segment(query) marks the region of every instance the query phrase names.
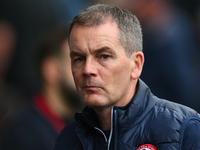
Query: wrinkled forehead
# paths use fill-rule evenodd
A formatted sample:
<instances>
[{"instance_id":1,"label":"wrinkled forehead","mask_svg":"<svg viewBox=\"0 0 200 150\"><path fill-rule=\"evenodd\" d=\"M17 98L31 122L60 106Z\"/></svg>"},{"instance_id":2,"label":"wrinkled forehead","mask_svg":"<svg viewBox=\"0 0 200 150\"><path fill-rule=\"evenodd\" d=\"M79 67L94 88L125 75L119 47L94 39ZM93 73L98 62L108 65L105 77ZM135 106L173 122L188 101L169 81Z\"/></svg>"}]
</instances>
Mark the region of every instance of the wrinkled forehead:
<instances>
[{"instance_id":1,"label":"wrinkled forehead","mask_svg":"<svg viewBox=\"0 0 200 150\"><path fill-rule=\"evenodd\" d=\"M119 36L119 30L117 24L114 22L107 21L106 23L96 26L87 27L78 25L75 25L70 36L70 40L72 40L72 37L76 36L80 37L78 36L82 36L92 39L98 39L102 37L105 38L103 37L107 37L118 38ZM113 38L112 40L114 40Z\"/></svg>"},{"instance_id":2,"label":"wrinkled forehead","mask_svg":"<svg viewBox=\"0 0 200 150\"><path fill-rule=\"evenodd\" d=\"M74 36L73 37L77 35L77 36L81 36L80 32L81 33L86 35L90 35L89 34L94 37L98 35L98 36L102 35L109 36L115 34L118 41L119 39L120 41L120 32L117 22L110 19L108 19L101 24L90 26L86 26L78 24L75 24L72 29L69 37L69 46L71 46L72 38L70 37Z\"/></svg>"}]
</instances>

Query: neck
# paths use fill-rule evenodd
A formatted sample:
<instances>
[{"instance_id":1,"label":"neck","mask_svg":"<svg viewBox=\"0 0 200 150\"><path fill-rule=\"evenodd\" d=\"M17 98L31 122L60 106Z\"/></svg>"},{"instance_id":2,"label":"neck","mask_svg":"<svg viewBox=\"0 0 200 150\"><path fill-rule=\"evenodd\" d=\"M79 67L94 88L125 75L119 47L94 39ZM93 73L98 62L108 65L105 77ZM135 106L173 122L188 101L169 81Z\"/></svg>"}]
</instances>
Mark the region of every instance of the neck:
<instances>
[{"instance_id":1,"label":"neck","mask_svg":"<svg viewBox=\"0 0 200 150\"><path fill-rule=\"evenodd\" d=\"M102 110L96 109L95 110L95 111L98 117L100 124L102 128L102 130L107 131L105 130L110 130L111 128L111 114L112 108L107 108Z\"/></svg>"},{"instance_id":2,"label":"neck","mask_svg":"<svg viewBox=\"0 0 200 150\"><path fill-rule=\"evenodd\" d=\"M104 108L94 108L95 111L97 115L101 126L103 130L110 130L111 128L111 115L112 107L115 106L122 107L127 105L130 101L135 93L136 89L136 85L138 80L134 80L132 84L131 83L124 97L118 102L111 106Z\"/></svg>"}]
</instances>

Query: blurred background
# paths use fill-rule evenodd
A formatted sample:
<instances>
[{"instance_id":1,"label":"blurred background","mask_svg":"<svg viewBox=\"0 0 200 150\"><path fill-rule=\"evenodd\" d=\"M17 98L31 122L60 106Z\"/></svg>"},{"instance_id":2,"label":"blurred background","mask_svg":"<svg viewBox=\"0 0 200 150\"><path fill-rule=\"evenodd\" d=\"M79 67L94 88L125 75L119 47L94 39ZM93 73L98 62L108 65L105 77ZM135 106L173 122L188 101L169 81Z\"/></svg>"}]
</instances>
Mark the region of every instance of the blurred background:
<instances>
[{"instance_id":1,"label":"blurred background","mask_svg":"<svg viewBox=\"0 0 200 150\"><path fill-rule=\"evenodd\" d=\"M145 63L141 78L150 88L156 96L186 105L195 109L200 113L200 23L200 0L109 0L75 0L71 1L67 0L36 0L32 1L24 0L1 0L0 3L0 137L6 130L11 122L20 115L24 113L22 110L32 103L32 99L36 94L41 93L42 86L42 82L38 73L37 66L35 62L38 42L40 42L42 35L54 28L65 25L68 26L70 22L77 13L89 6L96 3L104 3L117 5L126 8L137 16L141 23L143 31ZM80 108L73 108L80 111Z\"/></svg>"}]
</instances>

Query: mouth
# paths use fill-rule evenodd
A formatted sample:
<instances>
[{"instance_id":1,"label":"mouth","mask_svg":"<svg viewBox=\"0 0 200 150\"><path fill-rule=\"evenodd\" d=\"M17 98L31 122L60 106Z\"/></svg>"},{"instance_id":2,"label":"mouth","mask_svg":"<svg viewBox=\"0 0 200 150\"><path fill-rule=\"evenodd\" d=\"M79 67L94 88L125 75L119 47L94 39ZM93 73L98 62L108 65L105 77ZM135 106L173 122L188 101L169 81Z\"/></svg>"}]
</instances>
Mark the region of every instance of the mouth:
<instances>
[{"instance_id":1,"label":"mouth","mask_svg":"<svg viewBox=\"0 0 200 150\"><path fill-rule=\"evenodd\" d=\"M101 87L95 86L83 86L83 89L87 91L99 91L97 90L101 89Z\"/></svg>"},{"instance_id":2,"label":"mouth","mask_svg":"<svg viewBox=\"0 0 200 150\"><path fill-rule=\"evenodd\" d=\"M83 81L81 85L80 83L80 87L83 91L91 93L96 93L100 92L103 88L102 84L101 84L98 82L97 81L85 80L84 83Z\"/></svg>"}]
</instances>

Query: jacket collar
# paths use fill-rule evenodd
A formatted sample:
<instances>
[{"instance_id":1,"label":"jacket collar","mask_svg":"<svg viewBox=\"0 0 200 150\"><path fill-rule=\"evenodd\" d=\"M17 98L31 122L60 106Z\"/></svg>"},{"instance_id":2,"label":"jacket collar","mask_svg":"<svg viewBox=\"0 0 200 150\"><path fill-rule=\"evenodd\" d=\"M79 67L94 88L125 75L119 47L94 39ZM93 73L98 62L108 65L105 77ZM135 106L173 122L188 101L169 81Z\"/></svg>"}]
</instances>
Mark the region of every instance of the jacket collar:
<instances>
[{"instance_id":1,"label":"jacket collar","mask_svg":"<svg viewBox=\"0 0 200 150\"><path fill-rule=\"evenodd\" d=\"M95 112L91 107L90 109L87 105L83 110L84 111L75 114L75 120L78 121L84 122L88 124L88 125L92 127L96 127L100 128L100 124L98 120L98 118Z\"/></svg>"},{"instance_id":2,"label":"jacket collar","mask_svg":"<svg viewBox=\"0 0 200 150\"><path fill-rule=\"evenodd\" d=\"M120 129L121 132L127 132L125 131L130 129L129 128L134 126L141 122L142 120L149 112L153 107L156 104L155 99L151 98L154 96L151 92L147 85L140 79L139 78L137 85L136 93L134 95L130 102L126 106L122 107L114 107L114 111L115 109L117 113L117 124Z\"/></svg>"}]
</instances>

